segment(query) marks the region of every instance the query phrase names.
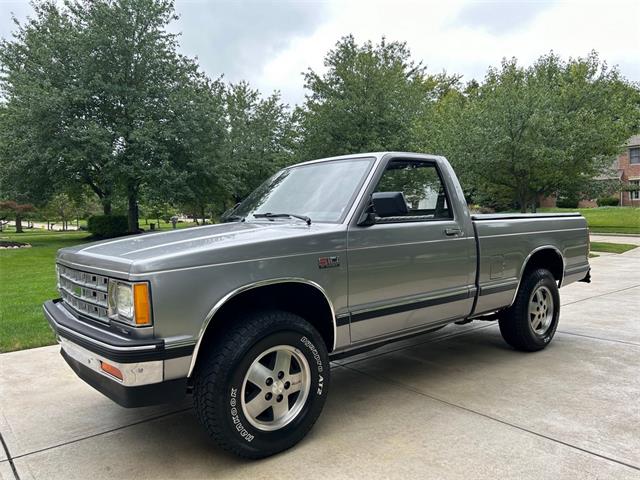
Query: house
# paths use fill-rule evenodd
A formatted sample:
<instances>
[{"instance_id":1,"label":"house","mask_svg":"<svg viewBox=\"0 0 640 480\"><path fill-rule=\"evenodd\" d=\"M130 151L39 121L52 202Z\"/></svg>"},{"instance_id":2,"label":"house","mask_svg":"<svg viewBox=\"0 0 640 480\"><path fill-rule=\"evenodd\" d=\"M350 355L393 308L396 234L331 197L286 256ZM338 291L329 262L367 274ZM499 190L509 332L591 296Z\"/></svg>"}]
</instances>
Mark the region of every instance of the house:
<instances>
[{"instance_id":1,"label":"house","mask_svg":"<svg viewBox=\"0 0 640 480\"><path fill-rule=\"evenodd\" d=\"M620 175L622 182L640 186L640 134L631 137L628 141L625 150L617 157L617 169ZM624 191L620 193L621 199L620 204L624 206L636 206L640 207L640 190L634 191Z\"/></svg>"},{"instance_id":2,"label":"house","mask_svg":"<svg viewBox=\"0 0 640 480\"><path fill-rule=\"evenodd\" d=\"M626 143L624 150L615 160L608 171L597 177L596 180L616 180L625 184L635 185L640 187L640 134L631 137ZM619 193L621 206L635 206L640 207L640 190L634 191L622 191ZM557 195L552 195L548 196L540 196L539 203L541 207L556 207ZM581 199L578 205L581 208L596 207L597 203L595 199Z\"/></svg>"}]
</instances>

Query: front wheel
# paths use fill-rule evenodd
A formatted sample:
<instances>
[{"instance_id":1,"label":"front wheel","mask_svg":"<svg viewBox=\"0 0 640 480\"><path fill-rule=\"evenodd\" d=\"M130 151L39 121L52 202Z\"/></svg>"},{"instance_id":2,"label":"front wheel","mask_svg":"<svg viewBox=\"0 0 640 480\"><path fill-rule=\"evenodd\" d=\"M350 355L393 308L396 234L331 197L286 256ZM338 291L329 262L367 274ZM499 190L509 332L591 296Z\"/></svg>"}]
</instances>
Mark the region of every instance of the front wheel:
<instances>
[{"instance_id":1,"label":"front wheel","mask_svg":"<svg viewBox=\"0 0 640 480\"><path fill-rule=\"evenodd\" d=\"M514 348L525 351L536 351L545 348L551 341L557 328L560 310L560 303L558 287L552 274L547 269L539 269L526 273L522 280L513 305L502 314L499 320L500 331L505 341Z\"/></svg>"},{"instance_id":2,"label":"front wheel","mask_svg":"<svg viewBox=\"0 0 640 480\"><path fill-rule=\"evenodd\" d=\"M227 332L207 354L202 365L197 369L194 387L194 399L197 415L209 434L222 448L247 458L262 458L290 448L303 438L313 425L320 414L328 391L330 371L326 346L318 333L307 321L286 311L254 312L238 320L238 325Z\"/></svg>"}]
</instances>

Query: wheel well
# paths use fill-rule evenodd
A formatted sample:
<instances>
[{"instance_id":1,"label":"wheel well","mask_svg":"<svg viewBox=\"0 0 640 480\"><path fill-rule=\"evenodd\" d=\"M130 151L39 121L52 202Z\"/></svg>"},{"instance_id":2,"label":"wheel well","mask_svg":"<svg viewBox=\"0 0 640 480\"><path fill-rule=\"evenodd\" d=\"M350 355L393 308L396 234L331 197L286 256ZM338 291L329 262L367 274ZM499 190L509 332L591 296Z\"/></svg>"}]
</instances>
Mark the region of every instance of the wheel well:
<instances>
[{"instance_id":1,"label":"wheel well","mask_svg":"<svg viewBox=\"0 0 640 480\"><path fill-rule=\"evenodd\" d=\"M239 293L228 300L212 317L203 335L198 352L198 356L206 350L207 346L222 334L241 317L243 313L263 309L276 309L291 312L303 318L316 328L325 342L328 351L333 350L334 338L334 324L333 311L325 294L318 288L302 282L285 282L252 288Z\"/></svg>"},{"instance_id":2,"label":"wheel well","mask_svg":"<svg viewBox=\"0 0 640 480\"><path fill-rule=\"evenodd\" d=\"M549 270L554 277L556 281L561 282L564 274L564 263L561 254L556 250L552 248L545 248L535 252L527 261L523 274L523 278L529 272L541 268Z\"/></svg>"}]
</instances>

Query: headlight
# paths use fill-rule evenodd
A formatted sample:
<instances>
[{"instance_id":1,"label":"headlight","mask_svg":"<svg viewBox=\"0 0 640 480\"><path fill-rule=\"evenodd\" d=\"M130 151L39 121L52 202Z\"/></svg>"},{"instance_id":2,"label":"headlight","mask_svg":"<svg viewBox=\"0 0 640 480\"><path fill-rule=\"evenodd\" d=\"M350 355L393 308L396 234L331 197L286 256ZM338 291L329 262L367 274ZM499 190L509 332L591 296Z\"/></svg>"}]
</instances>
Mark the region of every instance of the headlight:
<instances>
[{"instance_id":1,"label":"headlight","mask_svg":"<svg viewBox=\"0 0 640 480\"><path fill-rule=\"evenodd\" d=\"M108 288L108 303L109 317L116 320L125 322L135 326L145 326L151 324L151 308L149 290L147 282L132 283L115 280L110 280Z\"/></svg>"},{"instance_id":2,"label":"headlight","mask_svg":"<svg viewBox=\"0 0 640 480\"><path fill-rule=\"evenodd\" d=\"M116 310L119 315L124 317L128 319L132 319L134 315L133 292L132 286L127 284L119 283L118 282L116 292Z\"/></svg>"}]
</instances>

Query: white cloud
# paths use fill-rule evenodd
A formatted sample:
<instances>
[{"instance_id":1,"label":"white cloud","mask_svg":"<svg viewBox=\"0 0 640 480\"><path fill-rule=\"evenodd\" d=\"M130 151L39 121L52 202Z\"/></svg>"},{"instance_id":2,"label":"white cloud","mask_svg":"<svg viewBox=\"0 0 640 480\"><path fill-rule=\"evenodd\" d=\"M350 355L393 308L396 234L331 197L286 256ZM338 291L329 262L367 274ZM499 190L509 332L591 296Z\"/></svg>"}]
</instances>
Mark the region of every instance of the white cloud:
<instances>
[{"instance_id":1,"label":"white cloud","mask_svg":"<svg viewBox=\"0 0 640 480\"><path fill-rule=\"evenodd\" d=\"M384 35L387 39L407 41L415 59L423 61L431 72L447 71L464 75L464 79L481 78L489 65L498 65L502 58L514 56L526 65L551 50L565 57L585 56L593 48L612 65L618 64L624 76L640 82L640 34L640 1L559 1L547 0L520 2L505 0L465 1L365 0L245 0L239 3L234 0L180 0L175 7L183 17L173 28L183 31L182 39L183 51L191 56L198 56L202 68L213 77L225 72L227 78L236 81L243 78L266 93L280 89L288 103L302 102L304 93L302 73L309 67L321 71L324 56L341 36L353 33L358 41L370 40L377 42ZM9 9L22 18L31 10L26 2L0 0L0 35L6 36L11 29Z\"/></svg>"},{"instance_id":2,"label":"white cloud","mask_svg":"<svg viewBox=\"0 0 640 480\"><path fill-rule=\"evenodd\" d=\"M498 9L495 4L479 3L472 5L475 12L485 7L494 15L505 15L487 29L486 16L475 23L461 17L469 7L469 2L426 2L410 1L340 2L336 0L332 4L329 19L308 36L298 38L266 64L255 80L264 89L280 88L291 101L301 101L303 96L301 72L309 66L316 70L321 69L324 54L342 35L353 33L359 41L370 39L377 42L384 34L389 40L403 40L407 42L416 60L422 60L431 72L445 71L463 74L465 79L482 78L488 66L500 64L501 58L515 56L525 65L551 50L565 57L585 56L594 48L611 64L619 64L622 74L635 81L640 81L640 65L637 58L640 47L640 37L637 32L640 21L640 2L570 2L546 3L535 8L527 7L530 19L511 9ZM513 15L516 26L503 31L494 27L509 23L508 15Z\"/></svg>"}]
</instances>

